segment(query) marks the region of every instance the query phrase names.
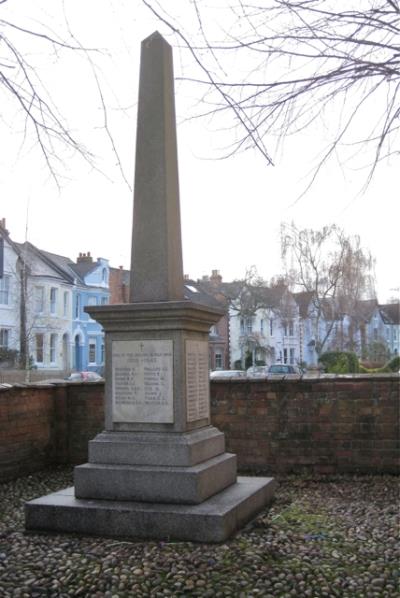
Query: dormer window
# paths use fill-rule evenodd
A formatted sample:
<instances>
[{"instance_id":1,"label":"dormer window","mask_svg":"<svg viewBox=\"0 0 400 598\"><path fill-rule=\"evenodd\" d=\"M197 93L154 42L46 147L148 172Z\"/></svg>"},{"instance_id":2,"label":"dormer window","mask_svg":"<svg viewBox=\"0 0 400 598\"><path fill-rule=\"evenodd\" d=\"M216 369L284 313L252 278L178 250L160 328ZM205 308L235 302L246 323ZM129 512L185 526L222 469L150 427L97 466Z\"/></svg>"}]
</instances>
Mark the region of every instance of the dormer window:
<instances>
[{"instance_id":1,"label":"dormer window","mask_svg":"<svg viewBox=\"0 0 400 598\"><path fill-rule=\"evenodd\" d=\"M103 268L102 273L102 281L103 283L107 283L107 269L105 268Z\"/></svg>"}]
</instances>

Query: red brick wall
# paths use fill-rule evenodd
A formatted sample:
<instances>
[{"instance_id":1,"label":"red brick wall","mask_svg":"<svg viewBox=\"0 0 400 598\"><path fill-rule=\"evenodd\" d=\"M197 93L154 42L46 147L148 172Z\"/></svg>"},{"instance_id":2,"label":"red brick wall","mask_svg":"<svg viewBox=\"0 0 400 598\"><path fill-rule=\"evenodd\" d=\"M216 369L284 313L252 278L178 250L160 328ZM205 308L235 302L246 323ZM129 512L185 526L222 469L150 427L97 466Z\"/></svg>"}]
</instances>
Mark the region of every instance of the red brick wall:
<instances>
[{"instance_id":1,"label":"red brick wall","mask_svg":"<svg viewBox=\"0 0 400 598\"><path fill-rule=\"evenodd\" d=\"M296 381L254 381L238 380L233 382L215 381L211 384L211 400L213 423L225 433L228 450L237 454L239 468L262 470L276 473L306 471L317 473L361 472L368 473L399 473L399 376L387 377L320 378Z\"/></svg>"},{"instance_id":2,"label":"red brick wall","mask_svg":"<svg viewBox=\"0 0 400 598\"><path fill-rule=\"evenodd\" d=\"M265 381L259 380L213 381L211 385L212 423L225 432L227 449L237 454L240 468L276 473L308 471L318 473L360 472L379 474L399 472L399 376L387 376L382 377L320 378L296 381ZM103 384L86 383L39 387L35 386L0 389L0 481L14 478L54 463L81 463L87 461L87 444L103 427Z\"/></svg>"},{"instance_id":3,"label":"red brick wall","mask_svg":"<svg viewBox=\"0 0 400 598\"><path fill-rule=\"evenodd\" d=\"M87 444L103 427L104 418L103 399L103 384L88 383L37 387L39 386L16 387L9 389L0 389L0 481L11 479L23 474L38 470L55 463L81 463L87 461Z\"/></svg>"},{"instance_id":4,"label":"red brick wall","mask_svg":"<svg viewBox=\"0 0 400 598\"><path fill-rule=\"evenodd\" d=\"M28 387L0 391L0 481L13 478L26 473L42 468L52 460L53 451L54 403L52 395L48 389L33 389Z\"/></svg>"}]
</instances>

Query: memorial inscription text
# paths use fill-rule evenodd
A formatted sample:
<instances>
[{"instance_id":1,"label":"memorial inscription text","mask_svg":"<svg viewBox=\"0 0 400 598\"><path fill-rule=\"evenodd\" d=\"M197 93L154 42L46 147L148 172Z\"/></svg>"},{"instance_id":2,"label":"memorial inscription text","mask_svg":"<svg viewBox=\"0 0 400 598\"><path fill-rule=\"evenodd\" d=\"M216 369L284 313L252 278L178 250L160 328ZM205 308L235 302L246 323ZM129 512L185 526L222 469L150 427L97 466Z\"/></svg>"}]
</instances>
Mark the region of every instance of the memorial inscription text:
<instances>
[{"instance_id":1,"label":"memorial inscription text","mask_svg":"<svg viewBox=\"0 0 400 598\"><path fill-rule=\"evenodd\" d=\"M139 341L113 341L112 346L113 414L113 422L162 423L173 423L173 342L169 340L141 340Z\"/></svg>"},{"instance_id":2,"label":"memorial inscription text","mask_svg":"<svg viewBox=\"0 0 400 598\"><path fill-rule=\"evenodd\" d=\"M208 341L202 341L186 340L186 386L187 408L187 421L191 422L210 417L209 394L208 348Z\"/></svg>"}]
</instances>

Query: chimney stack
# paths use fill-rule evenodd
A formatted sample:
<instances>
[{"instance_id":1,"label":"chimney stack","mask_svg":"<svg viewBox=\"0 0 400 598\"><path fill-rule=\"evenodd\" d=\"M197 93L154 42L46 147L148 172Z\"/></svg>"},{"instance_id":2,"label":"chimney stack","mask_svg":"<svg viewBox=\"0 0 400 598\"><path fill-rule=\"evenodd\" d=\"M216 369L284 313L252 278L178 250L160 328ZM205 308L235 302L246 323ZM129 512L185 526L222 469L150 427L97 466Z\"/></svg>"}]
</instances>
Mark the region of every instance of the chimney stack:
<instances>
[{"instance_id":1,"label":"chimney stack","mask_svg":"<svg viewBox=\"0 0 400 598\"><path fill-rule=\"evenodd\" d=\"M8 236L9 232L6 228L6 218L2 218L0 221L0 228L2 228L4 232L5 232Z\"/></svg>"},{"instance_id":2,"label":"chimney stack","mask_svg":"<svg viewBox=\"0 0 400 598\"><path fill-rule=\"evenodd\" d=\"M219 270L214 269L212 272L210 279L210 281L214 287L215 287L219 286L222 282L222 277L219 272Z\"/></svg>"},{"instance_id":3,"label":"chimney stack","mask_svg":"<svg viewBox=\"0 0 400 598\"><path fill-rule=\"evenodd\" d=\"M91 256L90 252L84 253L80 252L77 259L77 263L91 263L93 262L93 258Z\"/></svg>"}]
</instances>

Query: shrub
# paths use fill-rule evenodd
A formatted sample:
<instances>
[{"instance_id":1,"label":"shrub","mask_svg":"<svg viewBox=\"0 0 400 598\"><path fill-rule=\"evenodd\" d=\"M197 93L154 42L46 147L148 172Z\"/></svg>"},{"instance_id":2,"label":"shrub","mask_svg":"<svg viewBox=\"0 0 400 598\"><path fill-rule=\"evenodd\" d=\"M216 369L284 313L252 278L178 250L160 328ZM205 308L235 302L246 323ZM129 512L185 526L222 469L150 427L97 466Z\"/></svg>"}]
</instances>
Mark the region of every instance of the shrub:
<instances>
[{"instance_id":1,"label":"shrub","mask_svg":"<svg viewBox=\"0 0 400 598\"><path fill-rule=\"evenodd\" d=\"M14 366L17 360L18 356L18 352L15 350L5 348L1 347L3 348L0 348L0 367L3 366Z\"/></svg>"},{"instance_id":2,"label":"shrub","mask_svg":"<svg viewBox=\"0 0 400 598\"><path fill-rule=\"evenodd\" d=\"M387 346L384 342L380 341L373 341L367 346L366 351L365 358L370 361L377 362L379 365L376 367L384 367L384 366L389 358L389 351Z\"/></svg>"},{"instance_id":3,"label":"shrub","mask_svg":"<svg viewBox=\"0 0 400 598\"><path fill-rule=\"evenodd\" d=\"M360 371L363 373L387 373L398 372L400 368L400 356L395 356L388 362L384 366L375 368L370 368L363 366L365 365L360 365Z\"/></svg>"},{"instance_id":4,"label":"shrub","mask_svg":"<svg viewBox=\"0 0 400 598\"><path fill-rule=\"evenodd\" d=\"M355 353L342 351L333 351L322 354L319 358L319 362L323 365L326 372L331 373L343 374L348 373L355 373L359 372L359 364L358 359Z\"/></svg>"},{"instance_id":5,"label":"shrub","mask_svg":"<svg viewBox=\"0 0 400 598\"><path fill-rule=\"evenodd\" d=\"M253 365L253 357L251 352L250 351L246 351L245 360L245 368L246 370Z\"/></svg>"},{"instance_id":6,"label":"shrub","mask_svg":"<svg viewBox=\"0 0 400 598\"><path fill-rule=\"evenodd\" d=\"M400 356L398 355L394 357L386 364L385 368L386 367L392 372L398 372L400 369Z\"/></svg>"}]
</instances>

